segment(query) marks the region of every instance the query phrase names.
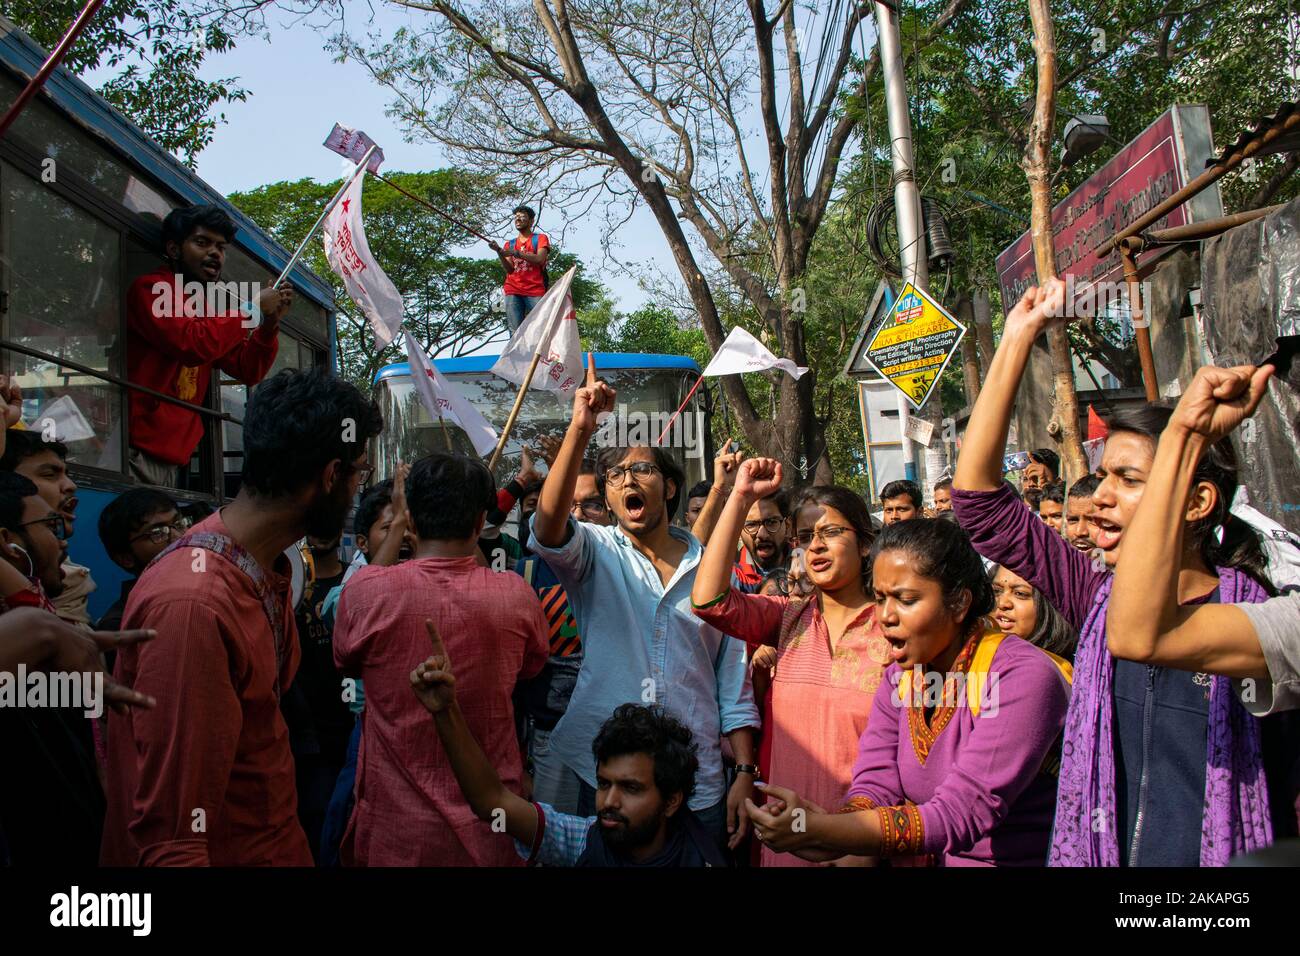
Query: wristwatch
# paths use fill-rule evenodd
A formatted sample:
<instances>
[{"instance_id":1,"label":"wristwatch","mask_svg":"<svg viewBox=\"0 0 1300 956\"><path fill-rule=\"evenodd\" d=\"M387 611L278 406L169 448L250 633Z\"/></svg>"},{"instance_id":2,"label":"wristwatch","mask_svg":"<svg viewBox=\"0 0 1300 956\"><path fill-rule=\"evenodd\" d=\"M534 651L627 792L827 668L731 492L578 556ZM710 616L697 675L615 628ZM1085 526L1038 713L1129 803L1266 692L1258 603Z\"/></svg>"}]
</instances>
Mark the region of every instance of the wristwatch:
<instances>
[{"instance_id":1,"label":"wristwatch","mask_svg":"<svg viewBox=\"0 0 1300 956\"><path fill-rule=\"evenodd\" d=\"M734 769L737 774L742 773L750 774L756 780L762 779L758 766L750 764L737 764Z\"/></svg>"}]
</instances>

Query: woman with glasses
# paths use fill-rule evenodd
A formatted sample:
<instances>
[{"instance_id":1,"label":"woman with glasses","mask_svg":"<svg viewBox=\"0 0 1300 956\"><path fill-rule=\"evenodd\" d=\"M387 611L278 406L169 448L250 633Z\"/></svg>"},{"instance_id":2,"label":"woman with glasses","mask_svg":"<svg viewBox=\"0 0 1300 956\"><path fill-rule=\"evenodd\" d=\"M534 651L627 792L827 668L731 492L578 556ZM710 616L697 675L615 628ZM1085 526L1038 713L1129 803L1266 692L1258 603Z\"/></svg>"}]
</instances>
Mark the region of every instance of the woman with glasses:
<instances>
[{"instance_id":1,"label":"woman with glasses","mask_svg":"<svg viewBox=\"0 0 1300 956\"><path fill-rule=\"evenodd\" d=\"M981 560L961 528L947 521L912 519L886 527L874 544L872 570L876 617L888 643L890 663L860 743L847 794L818 805L809 792L786 786L765 787L768 804L747 806L757 836L767 847L811 860L829 860L847 852L887 858L930 856L943 866L1045 865L1054 811L1060 739L1070 695L1068 668L1021 639L1003 634L986 618L994 606L990 583Z\"/></svg>"},{"instance_id":2,"label":"woman with glasses","mask_svg":"<svg viewBox=\"0 0 1300 956\"><path fill-rule=\"evenodd\" d=\"M772 718L763 731L771 743L769 776L826 803L838 802L849 787L854 756L888 657L888 647L876 622L867 557L874 534L866 504L855 492L839 486L819 486L806 490L794 504L795 537L804 553L807 576L816 589L808 596L747 594L731 585L732 561L745 519L754 503L781 489L782 466L773 459L757 458L744 462L701 561L691 596L696 615L720 630L742 640L752 648L775 646L777 659L770 693ZM763 848L761 866L797 866L813 864ZM846 858L843 865L863 862Z\"/></svg>"}]
</instances>

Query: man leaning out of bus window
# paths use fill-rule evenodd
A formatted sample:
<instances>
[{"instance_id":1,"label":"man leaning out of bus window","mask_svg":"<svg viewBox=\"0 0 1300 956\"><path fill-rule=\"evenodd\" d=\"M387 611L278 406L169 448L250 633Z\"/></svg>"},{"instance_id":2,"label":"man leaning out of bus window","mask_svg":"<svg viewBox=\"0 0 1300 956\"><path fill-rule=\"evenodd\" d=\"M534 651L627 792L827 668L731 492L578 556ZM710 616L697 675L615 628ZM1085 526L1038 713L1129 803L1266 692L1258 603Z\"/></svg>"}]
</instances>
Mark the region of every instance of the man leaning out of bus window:
<instances>
[{"instance_id":1,"label":"man leaning out of bus window","mask_svg":"<svg viewBox=\"0 0 1300 956\"><path fill-rule=\"evenodd\" d=\"M205 405L213 367L245 384L254 386L266 376L277 355L279 322L294 301L291 287L271 288L273 279L259 285L222 281L227 249L237 230L229 214L215 205L174 209L162 222L164 266L135 280L128 293L127 324L127 364L129 381L192 404ZM187 465L203 435L204 423L199 413L133 389L129 393L130 468L136 478L151 485L176 487L178 467Z\"/></svg>"}]
</instances>

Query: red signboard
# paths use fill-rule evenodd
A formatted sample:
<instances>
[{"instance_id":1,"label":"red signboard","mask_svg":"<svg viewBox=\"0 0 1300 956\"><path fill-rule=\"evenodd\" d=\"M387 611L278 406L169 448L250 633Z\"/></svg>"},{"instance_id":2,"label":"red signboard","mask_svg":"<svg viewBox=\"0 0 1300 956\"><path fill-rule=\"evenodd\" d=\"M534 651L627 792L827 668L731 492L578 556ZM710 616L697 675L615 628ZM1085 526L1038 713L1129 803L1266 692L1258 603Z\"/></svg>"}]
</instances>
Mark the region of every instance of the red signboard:
<instances>
[{"instance_id":1,"label":"red signboard","mask_svg":"<svg viewBox=\"0 0 1300 956\"><path fill-rule=\"evenodd\" d=\"M1176 106L1160 117L1054 208L1052 216L1056 268L1059 276L1074 275L1079 282L1121 281L1122 269L1117 249L1101 259L1094 254L1097 246L1186 185L1188 172L1177 121L1185 123L1190 119L1186 110L1175 115ZM998 256L996 262L1004 310L1009 310L1029 286L1037 281L1030 234L1028 230ZM1182 205L1150 226L1154 230L1189 223L1188 205Z\"/></svg>"}]
</instances>

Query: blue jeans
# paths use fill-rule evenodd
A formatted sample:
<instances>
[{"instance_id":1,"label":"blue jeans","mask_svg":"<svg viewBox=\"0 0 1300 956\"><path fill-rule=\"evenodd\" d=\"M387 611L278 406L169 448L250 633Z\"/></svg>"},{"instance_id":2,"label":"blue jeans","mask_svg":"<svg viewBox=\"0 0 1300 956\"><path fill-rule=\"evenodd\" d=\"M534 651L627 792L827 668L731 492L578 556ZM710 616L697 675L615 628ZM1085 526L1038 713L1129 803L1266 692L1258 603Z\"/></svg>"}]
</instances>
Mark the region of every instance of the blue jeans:
<instances>
[{"instance_id":1,"label":"blue jeans","mask_svg":"<svg viewBox=\"0 0 1300 956\"><path fill-rule=\"evenodd\" d=\"M521 326L528 315L540 300L541 296L504 295L505 302L506 324L512 335Z\"/></svg>"},{"instance_id":2,"label":"blue jeans","mask_svg":"<svg viewBox=\"0 0 1300 956\"><path fill-rule=\"evenodd\" d=\"M551 732L532 727L529 744L533 768L533 800L550 805L562 813L577 814L582 781L578 776L549 751Z\"/></svg>"},{"instance_id":3,"label":"blue jeans","mask_svg":"<svg viewBox=\"0 0 1300 956\"><path fill-rule=\"evenodd\" d=\"M324 867L339 867L340 845L354 807L354 792L357 762L362 729L362 718L358 715L349 744L344 766L339 775L325 812L320 840L318 865Z\"/></svg>"}]
</instances>

